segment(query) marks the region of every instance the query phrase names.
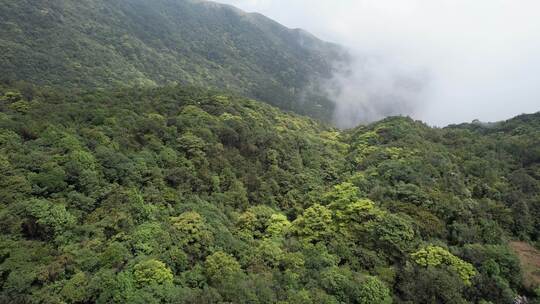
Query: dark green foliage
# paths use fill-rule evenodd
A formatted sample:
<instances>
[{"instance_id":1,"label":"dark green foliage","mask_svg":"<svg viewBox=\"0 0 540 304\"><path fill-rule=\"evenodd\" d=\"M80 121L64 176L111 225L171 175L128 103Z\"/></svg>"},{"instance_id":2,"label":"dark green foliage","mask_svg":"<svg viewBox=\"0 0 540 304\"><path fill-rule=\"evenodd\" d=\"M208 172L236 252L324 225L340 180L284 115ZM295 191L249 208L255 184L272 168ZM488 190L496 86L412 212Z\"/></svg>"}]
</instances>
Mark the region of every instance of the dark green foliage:
<instances>
[{"instance_id":1,"label":"dark green foliage","mask_svg":"<svg viewBox=\"0 0 540 304\"><path fill-rule=\"evenodd\" d=\"M136 0L114 1L103 0L73 1L63 0L43 1L23 0L19 1L1 0L0 5L0 70L4 79L29 81L36 84L68 87L78 89L112 88L120 86L151 86L178 83L226 89L268 102L281 108L327 120L332 119L333 105L319 85L319 80L330 78L337 63L348 60L344 50L336 45L324 42L299 29L289 29L259 14L248 14L227 5L191 0ZM27 104L18 103L20 96L7 92L4 98L20 111L27 111Z\"/></svg>"},{"instance_id":2,"label":"dark green foliage","mask_svg":"<svg viewBox=\"0 0 540 304\"><path fill-rule=\"evenodd\" d=\"M469 303L463 296L465 287L463 282L457 274L448 269L433 267L430 266L426 268L407 264L400 272L397 285L397 290L400 298L403 300L402 303L416 303L420 304L437 303L462 304ZM498 303L507 303L503 301Z\"/></svg>"},{"instance_id":3,"label":"dark green foliage","mask_svg":"<svg viewBox=\"0 0 540 304\"><path fill-rule=\"evenodd\" d=\"M172 86L155 89L125 89L73 93L13 83L0 88L0 162L0 303L432 303L508 303L521 293L534 298L534 288L523 284L519 261L508 245L510 238L538 242L539 208L539 114L523 116L485 128L473 124L434 129L407 118L393 118L342 132L307 118L284 113L268 105L226 93L192 87ZM23 101L26 110L11 105Z\"/></svg>"}]
</instances>

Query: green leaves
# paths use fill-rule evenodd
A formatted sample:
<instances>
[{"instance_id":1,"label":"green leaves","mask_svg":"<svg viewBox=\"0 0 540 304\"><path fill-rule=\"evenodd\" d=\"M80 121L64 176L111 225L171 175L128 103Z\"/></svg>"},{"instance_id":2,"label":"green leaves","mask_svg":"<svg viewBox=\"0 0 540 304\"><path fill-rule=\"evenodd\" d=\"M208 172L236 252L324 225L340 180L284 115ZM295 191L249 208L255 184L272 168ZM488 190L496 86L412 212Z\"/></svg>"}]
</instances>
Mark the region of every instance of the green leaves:
<instances>
[{"instance_id":1,"label":"green leaves","mask_svg":"<svg viewBox=\"0 0 540 304\"><path fill-rule=\"evenodd\" d=\"M43 193L51 193L58 192L63 190L67 187L66 178L66 174L63 168L53 163L48 163L43 166L41 173L33 173L29 174L29 180L33 183L35 192L40 194Z\"/></svg>"},{"instance_id":2,"label":"green leaves","mask_svg":"<svg viewBox=\"0 0 540 304\"><path fill-rule=\"evenodd\" d=\"M415 233L411 221L408 220L395 214L386 214L380 218L375 225L374 232L376 247L381 249L388 253L388 255L394 258L400 258L414 246L415 238Z\"/></svg>"},{"instance_id":3,"label":"green leaves","mask_svg":"<svg viewBox=\"0 0 540 304\"><path fill-rule=\"evenodd\" d=\"M306 209L302 215L293 222L293 231L305 240L305 241L314 243L329 240L334 230L332 216L332 214L330 210L324 206L315 203L314 205Z\"/></svg>"},{"instance_id":4,"label":"green leaves","mask_svg":"<svg viewBox=\"0 0 540 304\"><path fill-rule=\"evenodd\" d=\"M266 230L267 234L268 234L273 238L277 238L284 237L286 233L288 233L292 225L285 215L281 214L272 214L268 222L268 226Z\"/></svg>"},{"instance_id":5,"label":"green leaves","mask_svg":"<svg viewBox=\"0 0 540 304\"><path fill-rule=\"evenodd\" d=\"M26 233L30 236L38 236L48 238L51 236L57 236L75 224L75 218L67 211L65 206L60 204L56 204L44 199L32 199L26 203L26 210L29 214L29 218L25 224Z\"/></svg>"},{"instance_id":6,"label":"green leaves","mask_svg":"<svg viewBox=\"0 0 540 304\"><path fill-rule=\"evenodd\" d=\"M362 283L360 287L358 303L361 304L392 304L392 298L389 290L387 286L376 277L368 276Z\"/></svg>"},{"instance_id":7,"label":"green leaves","mask_svg":"<svg viewBox=\"0 0 540 304\"><path fill-rule=\"evenodd\" d=\"M417 264L425 267L432 266L447 266L457 273L466 285L471 285L471 278L477 274L477 272L471 264L466 262L455 256L442 247L429 245L410 255Z\"/></svg>"},{"instance_id":8,"label":"green leaves","mask_svg":"<svg viewBox=\"0 0 540 304\"><path fill-rule=\"evenodd\" d=\"M172 237L176 242L177 245L183 248L187 252L197 257L203 254L207 250L213 239L213 237L201 215L195 212L186 212L177 217L172 217L170 221L173 228Z\"/></svg>"},{"instance_id":9,"label":"green leaves","mask_svg":"<svg viewBox=\"0 0 540 304\"><path fill-rule=\"evenodd\" d=\"M204 264L205 268L205 272L211 282L217 282L215 283L224 282L231 278L235 275L241 272L240 264L236 260L235 258L228 254L221 251L218 251L207 257Z\"/></svg>"},{"instance_id":10,"label":"green leaves","mask_svg":"<svg viewBox=\"0 0 540 304\"><path fill-rule=\"evenodd\" d=\"M13 103L15 103L21 101L23 98L22 94L20 92L8 91L7 92L3 94L4 95L0 97L0 102Z\"/></svg>"},{"instance_id":11,"label":"green leaves","mask_svg":"<svg viewBox=\"0 0 540 304\"><path fill-rule=\"evenodd\" d=\"M171 270L162 262L158 260L152 259L140 262L133 267L133 275L136 283L141 287L153 284L172 284L173 280L173 275Z\"/></svg>"}]
</instances>

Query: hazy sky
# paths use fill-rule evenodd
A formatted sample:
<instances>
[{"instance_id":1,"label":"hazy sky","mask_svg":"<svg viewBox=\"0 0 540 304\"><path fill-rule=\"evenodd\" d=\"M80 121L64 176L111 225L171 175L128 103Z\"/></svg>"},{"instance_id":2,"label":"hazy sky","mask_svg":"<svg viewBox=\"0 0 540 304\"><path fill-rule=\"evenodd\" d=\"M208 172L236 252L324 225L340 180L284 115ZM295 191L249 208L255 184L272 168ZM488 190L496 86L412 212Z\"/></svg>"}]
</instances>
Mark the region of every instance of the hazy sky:
<instances>
[{"instance_id":1,"label":"hazy sky","mask_svg":"<svg viewBox=\"0 0 540 304\"><path fill-rule=\"evenodd\" d=\"M352 114L351 107L359 109L356 117L337 117L346 126L359 120L376 119L384 115L401 114L410 115L434 125L444 125L457 122L466 122L476 119L491 121L506 119L518 114L540 111L540 0L313 0L220 0L251 12L259 12L291 28L303 28L323 39L347 46L358 60L353 66L354 74L348 79L339 80L346 86L340 93L341 112Z\"/></svg>"}]
</instances>

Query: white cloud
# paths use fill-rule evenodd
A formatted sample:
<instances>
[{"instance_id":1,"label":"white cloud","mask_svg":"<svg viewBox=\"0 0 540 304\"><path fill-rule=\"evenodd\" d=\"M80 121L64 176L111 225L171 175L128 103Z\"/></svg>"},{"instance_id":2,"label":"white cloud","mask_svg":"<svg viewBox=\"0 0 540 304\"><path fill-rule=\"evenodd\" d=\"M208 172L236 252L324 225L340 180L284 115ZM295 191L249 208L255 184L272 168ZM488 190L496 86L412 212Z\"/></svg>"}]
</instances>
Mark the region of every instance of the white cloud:
<instances>
[{"instance_id":1,"label":"white cloud","mask_svg":"<svg viewBox=\"0 0 540 304\"><path fill-rule=\"evenodd\" d=\"M379 116L389 114L407 114L437 125L481 119L487 121L501 120L525 112L540 111L540 20L538 16L540 1L532 0L319 0L221 0L245 10L259 12L289 27L301 27L326 40L336 42L351 48L354 54L371 62L369 68L355 66L356 77L365 81L355 81L354 77L346 83L346 106L358 105L357 109L379 111ZM412 95L405 91L395 90L396 78L409 77L413 80L422 82L421 94ZM411 106L395 105L395 98L399 99L400 95ZM383 105L380 110L376 103L382 103L395 108L393 112ZM372 74L367 85L363 73ZM378 99L381 94L389 97L392 101ZM373 90L385 91L374 95Z\"/></svg>"}]
</instances>

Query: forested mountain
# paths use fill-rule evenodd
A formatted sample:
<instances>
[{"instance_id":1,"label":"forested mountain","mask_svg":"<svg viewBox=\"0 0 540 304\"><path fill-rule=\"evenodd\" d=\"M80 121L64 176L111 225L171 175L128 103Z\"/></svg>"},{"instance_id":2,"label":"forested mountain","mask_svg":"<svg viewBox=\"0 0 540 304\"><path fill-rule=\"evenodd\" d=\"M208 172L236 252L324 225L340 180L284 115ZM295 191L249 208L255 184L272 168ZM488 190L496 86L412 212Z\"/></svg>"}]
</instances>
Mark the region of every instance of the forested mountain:
<instances>
[{"instance_id":1,"label":"forested mountain","mask_svg":"<svg viewBox=\"0 0 540 304\"><path fill-rule=\"evenodd\" d=\"M284 109L326 120L332 117L333 105L319 86L319 80L331 77L336 65L347 61L347 54L339 46L324 42L301 30L287 28L259 14L247 14L233 7L205 1L185 0L86 0L82 1L62 0L0 0L0 77L11 80L22 80L36 84L78 88L113 88L121 86L150 86L177 83L227 89L270 103Z\"/></svg>"},{"instance_id":2,"label":"forested mountain","mask_svg":"<svg viewBox=\"0 0 540 304\"><path fill-rule=\"evenodd\" d=\"M182 86L155 88L99 90L80 93L10 82L0 86L0 303L512 303L516 297L525 295L531 303L538 303L538 274L521 265L508 240L538 241L540 226L540 113L524 115L497 124L465 124L439 129L405 117L395 117L342 132L308 118L282 112L266 104L225 92Z\"/></svg>"},{"instance_id":3,"label":"forested mountain","mask_svg":"<svg viewBox=\"0 0 540 304\"><path fill-rule=\"evenodd\" d=\"M540 304L540 112L493 123L472 122L437 129L407 117L393 117L344 131L325 124L332 117L333 105L320 85L350 60L340 46L321 41L301 30L287 28L259 14L248 14L228 5L192 0L0 0L0 303L193 303L366 304L499 303Z\"/></svg>"}]
</instances>

